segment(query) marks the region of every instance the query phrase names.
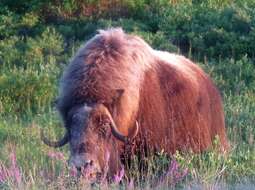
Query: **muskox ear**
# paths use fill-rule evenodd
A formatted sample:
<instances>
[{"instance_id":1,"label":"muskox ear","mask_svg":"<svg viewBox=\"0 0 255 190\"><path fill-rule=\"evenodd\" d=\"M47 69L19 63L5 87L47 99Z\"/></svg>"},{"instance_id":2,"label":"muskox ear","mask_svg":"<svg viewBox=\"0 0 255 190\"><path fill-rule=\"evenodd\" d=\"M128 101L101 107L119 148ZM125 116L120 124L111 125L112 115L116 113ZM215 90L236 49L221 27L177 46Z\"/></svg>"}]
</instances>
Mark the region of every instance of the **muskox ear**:
<instances>
[{"instance_id":1,"label":"muskox ear","mask_svg":"<svg viewBox=\"0 0 255 190\"><path fill-rule=\"evenodd\" d=\"M117 101L118 103L120 99L124 92L124 89L115 89L114 91L113 89L112 102L113 105L117 103Z\"/></svg>"},{"instance_id":2,"label":"muskox ear","mask_svg":"<svg viewBox=\"0 0 255 190\"><path fill-rule=\"evenodd\" d=\"M105 105L109 110L111 114L113 114L114 117L116 112L117 112L117 108L121 98L124 92L124 89L115 89L110 91L110 95L107 99L102 102L101 103Z\"/></svg>"}]
</instances>

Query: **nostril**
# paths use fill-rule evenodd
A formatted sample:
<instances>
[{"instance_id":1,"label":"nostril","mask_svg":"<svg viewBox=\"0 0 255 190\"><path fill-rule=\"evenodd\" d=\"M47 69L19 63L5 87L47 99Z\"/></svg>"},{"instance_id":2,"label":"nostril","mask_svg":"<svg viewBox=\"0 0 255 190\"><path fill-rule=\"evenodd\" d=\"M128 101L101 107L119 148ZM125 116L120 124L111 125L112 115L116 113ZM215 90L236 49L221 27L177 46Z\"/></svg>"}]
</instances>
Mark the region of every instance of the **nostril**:
<instances>
[{"instance_id":1,"label":"nostril","mask_svg":"<svg viewBox=\"0 0 255 190\"><path fill-rule=\"evenodd\" d=\"M84 167L93 166L93 160L90 160L86 161L84 165L86 166Z\"/></svg>"},{"instance_id":2,"label":"nostril","mask_svg":"<svg viewBox=\"0 0 255 190\"><path fill-rule=\"evenodd\" d=\"M81 172L81 167L76 167L76 170L79 172Z\"/></svg>"}]
</instances>

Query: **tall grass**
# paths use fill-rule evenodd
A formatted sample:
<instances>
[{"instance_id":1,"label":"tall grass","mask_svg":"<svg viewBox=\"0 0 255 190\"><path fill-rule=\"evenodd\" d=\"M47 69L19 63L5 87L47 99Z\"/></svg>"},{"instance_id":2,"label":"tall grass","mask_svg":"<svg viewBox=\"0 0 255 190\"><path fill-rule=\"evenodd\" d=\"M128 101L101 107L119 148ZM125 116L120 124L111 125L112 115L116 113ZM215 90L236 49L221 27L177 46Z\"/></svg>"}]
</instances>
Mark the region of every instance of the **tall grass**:
<instances>
[{"instance_id":1,"label":"tall grass","mask_svg":"<svg viewBox=\"0 0 255 190\"><path fill-rule=\"evenodd\" d=\"M68 146L55 150L44 145L39 138L39 129L44 128L50 138L57 139L62 136L64 132L61 126L61 121L52 103L57 95L58 80L64 68L81 44L95 34L97 29L115 26L122 26L126 31L139 35L155 48L178 53L184 53L192 59L197 60L198 64L206 70L220 89L224 103L227 131L231 146L230 152L226 155L219 154L216 148L202 154L186 153L177 152L169 157L163 150L145 159L147 167L143 172L139 168L138 159L134 156L132 163L126 168L124 177L119 173L114 182L110 184L106 183L96 188L107 189L156 189L187 189L191 188L212 189L242 187L242 184L249 184L247 188L255 188L255 129L254 125L255 105L255 88L254 39L255 11L251 8L255 6L254 1L224 0L193 1L189 0L177 1L123 1L121 5L125 11L120 9L115 13L100 12L94 20L93 15L82 15L89 12L74 12L81 6L73 1L65 1L62 5L55 1L49 5L50 1L41 2L36 0L31 0L29 5L25 2L17 2L20 7L6 1L0 2L0 67L0 189L87 189L92 188L87 183L76 178L66 163L69 155ZM91 1L94 6L98 6L96 12L101 10L96 1ZM53 15L54 10L58 10L57 15ZM124 18L117 18L119 13ZM104 8L106 12L112 10ZM74 17L74 13L79 15Z\"/></svg>"},{"instance_id":2,"label":"tall grass","mask_svg":"<svg viewBox=\"0 0 255 190\"><path fill-rule=\"evenodd\" d=\"M185 154L177 153L170 159L175 159L182 169L188 168L188 174L176 183L170 183L170 187L176 187L195 186L198 184L206 188L213 187L224 184L226 185L247 182L254 182L255 178L255 158L254 135L255 96L250 92L244 92L236 95L226 92L224 95L224 101L226 117L227 129L232 148L228 156L222 155L215 151L210 151L200 155L189 153ZM35 115L25 121L18 118L15 120L6 119L9 117L2 117L0 124L0 139L2 143L0 146L1 150L0 157L3 166L8 166L10 152L15 150L17 157L17 162L21 172L22 180L22 184L25 189L32 187L35 188L42 188L46 183L48 188L54 189L60 186L67 189L83 185L73 179L65 162L57 156L50 156L52 152L58 151L62 152L64 160L68 158L68 148L64 147L59 150L54 150L42 144L39 137L39 128L47 128L51 135L51 138L59 138L63 133L59 117L54 109L48 108L48 112L42 112ZM156 174L166 170L170 160L165 155L163 151L156 156L148 158L149 168L147 173L140 173L136 161L133 164L126 172L134 180L137 187L144 188L152 184L158 176ZM9 179L1 186L12 187L14 185L13 179ZM166 184L162 183L160 185L164 186Z\"/></svg>"}]
</instances>

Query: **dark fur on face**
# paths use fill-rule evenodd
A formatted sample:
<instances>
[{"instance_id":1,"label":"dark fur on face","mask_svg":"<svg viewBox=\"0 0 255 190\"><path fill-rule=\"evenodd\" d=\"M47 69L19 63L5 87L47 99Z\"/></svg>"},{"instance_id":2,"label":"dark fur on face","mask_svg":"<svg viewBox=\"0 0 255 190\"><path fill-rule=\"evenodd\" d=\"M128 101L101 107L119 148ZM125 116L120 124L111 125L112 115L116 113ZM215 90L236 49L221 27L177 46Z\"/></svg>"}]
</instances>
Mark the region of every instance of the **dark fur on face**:
<instances>
[{"instance_id":1,"label":"dark fur on face","mask_svg":"<svg viewBox=\"0 0 255 190\"><path fill-rule=\"evenodd\" d=\"M91 180L99 180L101 177L106 176L107 173L117 173L120 169L120 160L118 159L120 155L118 151L116 140L112 135L110 126L111 122L109 118L109 112L106 107L102 104L93 104L89 106L84 104L77 106L73 107L68 113L68 129L70 137L70 145L71 157L69 162L80 170L88 169L90 170L87 177Z\"/></svg>"},{"instance_id":2,"label":"dark fur on face","mask_svg":"<svg viewBox=\"0 0 255 190\"><path fill-rule=\"evenodd\" d=\"M75 165L86 165L83 160L94 160L95 172L102 172L103 168L109 167L108 176L112 175L119 169L119 157L122 152L122 143L114 138L109 130L109 126L102 124L111 117L118 129L124 136L130 136L135 130L135 124L139 123L139 133L135 141L135 147L142 149L139 142L145 141L149 148L159 150L163 149L170 154L178 150L184 151L189 150L200 152L211 147L215 136L219 136L221 151L228 150L228 143L225 130L224 114L220 94L211 80L200 68L185 57L160 51L154 50L140 38L136 36L125 34L120 28L101 31L81 48L66 69L61 80L57 107L70 134L71 160L77 154L82 162ZM107 117L102 116L106 113Z\"/></svg>"}]
</instances>

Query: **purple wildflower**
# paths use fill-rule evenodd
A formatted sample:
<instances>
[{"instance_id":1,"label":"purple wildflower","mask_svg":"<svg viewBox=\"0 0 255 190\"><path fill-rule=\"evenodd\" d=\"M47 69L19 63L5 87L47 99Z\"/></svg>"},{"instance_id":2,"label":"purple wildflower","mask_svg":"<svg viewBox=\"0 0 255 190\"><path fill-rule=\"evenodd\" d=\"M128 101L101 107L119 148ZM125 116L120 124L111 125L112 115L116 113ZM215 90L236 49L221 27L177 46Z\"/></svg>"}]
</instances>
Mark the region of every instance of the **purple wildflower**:
<instances>
[{"instance_id":1,"label":"purple wildflower","mask_svg":"<svg viewBox=\"0 0 255 190\"><path fill-rule=\"evenodd\" d=\"M165 174L168 176L172 176L175 172L176 174L177 169L178 171L179 166L178 162L176 160L172 160L168 169L167 173Z\"/></svg>"},{"instance_id":2,"label":"purple wildflower","mask_svg":"<svg viewBox=\"0 0 255 190\"><path fill-rule=\"evenodd\" d=\"M131 179L130 180L127 187L128 190L132 190L135 189L134 185L134 181L135 180Z\"/></svg>"},{"instance_id":3,"label":"purple wildflower","mask_svg":"<svg viewBox=\"0 0 255 190\"><path fill-rule=\"evenodd\" d=\"M188 168L184 169L180 168L178 162L176 160L172 160L168 169L166 173L161 177L160 181L161 183L165 183L167 180L169 184L174 186L179 182L186 176L187 176L188 172Z\"/></svg>"},{"instance_id":4,"label":"purple wildflower","mask_svg":"<svg viewBox=\"0 0 255 190\"><path fill-rule=\"evenodd\" d=\"M11 165L10 169L12 174L12 176L16 181L19 185L21 182L21 176L20 171L17 165L17 162L16 155L13 151L10 155L11 163Z\"/></svg>"},{"instance_id":5,"label":"purple wildflower","mask_svg":"<svg viewBox=\"0 0 255 190\"><path fill-rule=\"evenodd\" d=\"M8 169L2 164L0 164L0 183L2 183L7 180L7 179L10 175Z\"/></svg>"},{"instance_id":6,"label":"purple wildflower","mask_svg":"<svg viewBox=\"0 0 255 190\"><path fill-rule=\"evenodd\" d=\"M181 181L188 173L188 168L184 169L184 170L180 168L178 162L174 159L173 161L172 159L168 172L166 173L166 177L170 177L171 181L173 184L174 185Z\"/></svg>"},{"instance_id":7,"label":"purple wildflower","mask_svg":"<svg viewBox=\"0 0 255 190\"><path fill-rule=\"evenodd\" d=\"M81 173L84 178L88 180L92 178L91 177L90 174L93 173L93 168L90 166L85 167L87 168L82 167L81 169Z\"/></svg>"},{"instance_id":8,"label":"purple wildflower","mask_svg":"<svg viewBox=\"0 0 255 190\"><path fill-rule=\"evenodd\" d=\"M125 170L124 172L124 168L122 165L122 168L118 173L114 175L113 180L113 181L115 184L119 184L122 179L124 176Z\"/></svg>"},{"instance_id":9,"label":"purple wildflower","mask_svg":"<svg viewBox=\"0 0 255 190\"><path fill-rule=\"evenodd\" d=\"M70 170L70 176L75 177L77 176L78 172L76 168L77 167L72 166Z\"/></svg>"},{"instance_id":10,"label":"purple wildflower","mask_svg":"<svg viewBox=\"0 0 255 190\"><path fill-rule=\"evenodd\" d=\"M175 181L177 182L181 181L184 177L188 175L188 168L186 168L182 171L178 171L180 172L176 173L175 177Z\"/></svg>"},{"instance_id":11,"label":"purple wildflower","mask_svg":"<svg viewBox=\"0 0 255 190\"><path fill-rule=\"evenodd\" d=\"M110 155L109 151L107 151L105 156L105 160L106 164L103 172L103 176L102 176L101 180L103 183L106 179L109 168L109 161Z\"/></svg>"},{"instance_id":12,"label":"purple wildflower","mask_svg":"<svg viewBox=\"0 0 255 190\"><path fill-rule=\"evenodd\" d=\"M50 158L58 160L63 161L65 160L64 155L64 154L60 152L55 152L51 151L47 153L49 154L48 155Z\"/></svg>"},{"instance_id":13,"label":"purple wildflower","mask_svg":"<svg viewBox=\"0 0 255 190\"><path fill-rule=\"evenodd\" d=\"M12 176L15 180L17 183L18 184L22 183L21 182L21 174L19 169L17 165L16 155L13 151L10 155L11 165L10 169Z\"/></svg>"},{"instance_id":14,"label":"purple wildflower","mask_svg":"<svg viewBox=\"0 0 255 190\"><path fill-rule=\"evenodd\" d=\"M2 164L0 164L0 183L2 183L6 181L11 179L12 180L19 185L21 184L21 175L20 170L17 164L16 155L14 152L11 152L10 157L10 162L11 160L10 167L8 168Z\"/></svg>"}]
</instances>

